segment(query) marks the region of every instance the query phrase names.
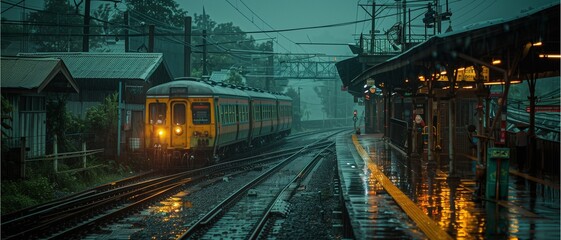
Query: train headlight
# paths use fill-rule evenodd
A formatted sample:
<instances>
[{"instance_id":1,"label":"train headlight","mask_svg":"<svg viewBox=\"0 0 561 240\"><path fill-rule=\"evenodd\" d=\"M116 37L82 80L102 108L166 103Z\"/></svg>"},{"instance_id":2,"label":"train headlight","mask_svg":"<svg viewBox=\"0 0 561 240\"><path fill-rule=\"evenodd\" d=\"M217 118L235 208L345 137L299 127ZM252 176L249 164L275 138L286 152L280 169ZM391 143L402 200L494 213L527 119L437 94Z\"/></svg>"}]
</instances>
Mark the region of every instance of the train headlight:
<instances>
[{"instance_id":1,"label":"train headlight","mask_svg":"<svg viewBox=\"0 0 561 240\"><path fill-rule=\"evenodd\" d=\"M166 133L165 132L163 129L159 129L158 131L158 135L161 136L162 136Z\"/></svg>"},{"instance_id":2,"label":"train headlight","mask_svg":"<svg viewBox=\"0 0 561 240\"><path fill-rule=\"evenodd\" d=\"M174 129L174 133L179 136L180 135L183 133L183 130L181 126L175 126Z\"/></svg>"}]
</instances>

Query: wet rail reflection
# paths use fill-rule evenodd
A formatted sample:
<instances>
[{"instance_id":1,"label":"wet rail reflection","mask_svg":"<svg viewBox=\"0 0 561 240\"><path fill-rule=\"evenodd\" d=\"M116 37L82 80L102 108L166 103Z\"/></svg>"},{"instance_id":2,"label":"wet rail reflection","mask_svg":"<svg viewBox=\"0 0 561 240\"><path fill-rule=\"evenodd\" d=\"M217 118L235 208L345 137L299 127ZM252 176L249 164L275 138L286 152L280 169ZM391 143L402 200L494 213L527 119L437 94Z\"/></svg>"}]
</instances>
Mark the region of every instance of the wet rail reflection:
<instances>
[{"instance_id":1,"label":"wet rail reflection","mask_svg":"<svg viewBox=\"0 0 561 240\"><path fill-rule=\"evenodd\" d=\"M474 173L468 160L458 160L457 169L460 177L449 177L447 159L437 159L431 162L424 159L407 158L384 143L375 139L359 138L361 144L369 154L371 159L386 176L430 217L439 224L441 228L456 239L560 239L560 200L559 189L543 185L530 181L518 176L510 175L509 184L509 195L507 201L482 200L475 198L476 185Z\"/></svg>"}]
</instances>

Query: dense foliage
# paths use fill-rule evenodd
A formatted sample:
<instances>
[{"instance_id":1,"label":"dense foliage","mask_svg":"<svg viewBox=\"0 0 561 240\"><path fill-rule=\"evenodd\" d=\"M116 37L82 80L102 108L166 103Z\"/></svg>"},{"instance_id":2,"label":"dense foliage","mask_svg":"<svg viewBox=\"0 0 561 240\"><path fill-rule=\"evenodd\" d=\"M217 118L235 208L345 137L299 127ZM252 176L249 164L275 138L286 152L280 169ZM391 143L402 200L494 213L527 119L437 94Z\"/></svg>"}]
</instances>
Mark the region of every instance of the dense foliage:
<instances>
[{"instance_id":1,"label":"dense foliage","mask_svg":"<svg viewBox=\"0 0 561 240\"><path fill-rule=\"evenodd\" d=\"M103 142L106 149L114 149L116 145L117 134L118 116L118 95L119 94L115 93L110 95L105 98L102 104L93 107L89 109L86 114L86 121L85 119L86 130L88 133L92 133L95 137L95 142Z\"/></svg>"},{"instance_id":2,"label":"dense foliage","mask_svg":"<svg viewBox=\"0 0 561 240\"><path fill-rule=\"evenodd\" d=\"M37 46L37 51L44 52L53 52L82 51L82 46L83 22L84 24L83 9L81 12L79 5L71 5L67 0L46 0L44 11L31 12L29 15L29 20L32 24L29 32L33 33L31 40L35 42ZM90 21L90 34L94 35L101 34L102 30L100 24L95 21ZM91 48L98 48L102 46L103 38L96 36L91 36L89 43Z\"/></svg>"}]
</instances>

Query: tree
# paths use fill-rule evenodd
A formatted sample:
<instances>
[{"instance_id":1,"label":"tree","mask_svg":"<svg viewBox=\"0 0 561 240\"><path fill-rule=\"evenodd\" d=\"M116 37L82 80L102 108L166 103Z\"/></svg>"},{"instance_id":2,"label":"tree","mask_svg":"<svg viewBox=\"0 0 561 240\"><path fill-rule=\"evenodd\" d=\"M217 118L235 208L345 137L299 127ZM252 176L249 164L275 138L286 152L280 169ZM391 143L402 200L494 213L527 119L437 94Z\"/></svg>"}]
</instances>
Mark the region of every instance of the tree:
<instances>
[{"instance_id":1,"label":"tree","mask_svg":"<svg viewBox=\"0 0 561 240\"><path fill-rule=\"evenodd\" d=\"M192 45L196 47L195 51L201 52L203 44L202 30L206 28L207 32L206 42L208 54L207 57L207 67L211 73L214 70L229 69L232 67L244 68L256 75L271 75L270 69L271 55L263 54L258 52L273 52L273 46L272 41L257 43L253 37L246 34L240 27L236 26L231 22L218 24L210 18L209 14L194 14L193 29L195 29L193 34ZM192 76L201 76L203 63L202 61L203 57L202 53L195 53L192 58L193 60L193 65ZM265 78L248 78L246 84L255 88L265 89ZM277 87L277 89L271 89L274 91L282 92L283 88Z\"/></svg>"},{"instance_id":2,"label":"tree","mask_svg":"<svg viewBox=\"0 0 561 240\"><path fill-rule=\"evenodd\" d=\"M8 151L7 138L11 137L5 131L5 130L9 130L13 127L11 127L12 118L9 114L13 111L13 107L7 100L4 96L1 96L1 136L2 142L5 144L2 144L2 152Z\"/></svg>"},{"instance_id":3,"label":"tree","mask_svg":"<svg viewBox=\"0 0 561 240\"><path fill-rule=\"evenodd\" d=\"M301 127L301 111L300 113L301 108L300 105L301 101L300 96L294 88L290 87L291 88L288 88L285 94L290 97L291 97L293 101L292 104L292 108L294 127L296 129L300 129Z\"/></svg>"},{"instance_id":4,"label":"tree","mask_svg":"<svg viewBox=\"0 0 561 240\"><path fill-rule=\"evenodd\" d=\"M9 38L5 37L5 34L16 33L21 33L23 32L23 28L19 25L5 24L6 18L2 17L1 19L2 23L1 30L2 40L0 41L1 49L2 51L6 49L12 44L13 40L18 40L14 38Z\"/></svg>"},{"instance_id":5,"label":"tree","mask_svg":"<svg viewBox=\"0 0 561 240\"><path fill-rule=\"evenodd\" d=\"M70 35L81 35L83 32L83 14L78 13L78 8L69 4L67 0L45 0L45 10L30 13L29 20L33 25L30 31L32 38L38 46L37 51L43 52L46 51L52 52L59 51L82 51L82 37L76 37ZM90 34L100 34L101 29L95 21L91 21L90 26ZM100 38L91 38L90 45L91 49L101 47ZM58 36L58 34L65 34L65 37Z\"/></svg>"},{"instance_id":6,"label":"tree","mask_svg":"<svg viewBox=\"0 0 561 240\"><path fill-rule=\"evenodd\" d=\"M51 99L47 101L46 106L46 124L47 128L46 130L47 136L52 136L57 135L58 145L58 152L74 151L79 150L78 146L71 147L71 141L66 137L67 133L81 133L83 130L83 124L79 118L68 112L66 107L67 101L67 96L60 95L55 99Z\"/></svg>"},{"instance_id":7,"label":"tree","mask_svg":"<svg viewBox=\"0 0 561 240\"><path fill-rule=\"evenodd\" d=\"M245 86L244 82L243 81L242 77L238 72L234 70L230 70L229 73L229 78L224 81L224 82L239 86Z\"/></svg>"},{"instance_id":8,"label":"tree","mask_svg":"<svg viewBox=\"0 0 561 240\"><path fill-rule=\"evenodd\" d=\"M178 3L173 0L160 0L156 1L138 0L127 0L127 6L132 13L137 13L141 16L147 17L146 21L147 20L154 24L163 25L167 25L178 28L183 28L184 22L184 17L187 16L187 12L179 8Z\"/></svg>"},{"instance_id":9,"label":"tree","mask_svg":"<svg viewBox=\"0 0 561 240\"><path fill-rule=\"evenodd\" d=\"M91 14L94 19L102 20L101 25L103 25L99 27L99 33L107 36L101 37L90 37L90 40L99 43L92 50L99 51L110 51L106 48L109 42L116 41L114 42L121 40L116 36L122 32L123 28L117 26L122 25L122 20L123 18L121 12L115 11L114 7L110 4L103 4L98 6ZM96 22L98 21L92 20Z\"/></svg>"},{"instance_id":10,"label":"tree","mask_svg":"<svg viewBox=\"0 0 561 240\"><path fill-rule=\"evenodd\" d=\"M102 104L93 107L89 109L86 114L86 129L89 132L94 134L96 144L97 143L103 143L107 149L114 149L114 146L116 146L117 130L118 118L118 94L114 92L114 94L107 96Z\"/></svg>"}]
</instances>

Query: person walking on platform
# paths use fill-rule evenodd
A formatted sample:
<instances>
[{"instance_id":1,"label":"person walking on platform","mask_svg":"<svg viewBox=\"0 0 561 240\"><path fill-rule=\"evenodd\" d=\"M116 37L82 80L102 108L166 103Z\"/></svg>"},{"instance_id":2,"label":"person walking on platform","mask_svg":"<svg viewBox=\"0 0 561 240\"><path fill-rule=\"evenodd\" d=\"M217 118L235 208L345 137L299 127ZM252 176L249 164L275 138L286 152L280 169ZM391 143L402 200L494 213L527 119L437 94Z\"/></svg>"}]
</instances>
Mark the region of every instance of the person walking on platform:
<instances>
[{"instance_id":1,"label":"person walking on platform","mask_svg":"<svg viewBox=\"0 0 561 240\"><path fill-rule=\"evenodd\" d=\"M528 135L525 131L526 127L527 126L518 126L519 130L520 131L516 133L516 152L518 169L521 173L525 171L525 164L527 157Z\"/></svg>"}]
</instances>

